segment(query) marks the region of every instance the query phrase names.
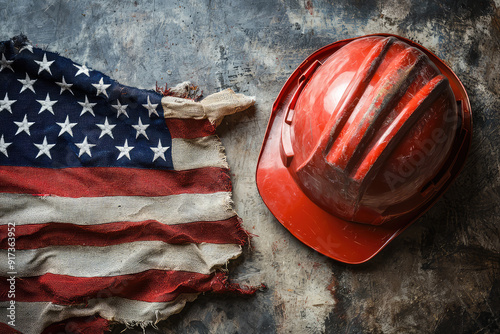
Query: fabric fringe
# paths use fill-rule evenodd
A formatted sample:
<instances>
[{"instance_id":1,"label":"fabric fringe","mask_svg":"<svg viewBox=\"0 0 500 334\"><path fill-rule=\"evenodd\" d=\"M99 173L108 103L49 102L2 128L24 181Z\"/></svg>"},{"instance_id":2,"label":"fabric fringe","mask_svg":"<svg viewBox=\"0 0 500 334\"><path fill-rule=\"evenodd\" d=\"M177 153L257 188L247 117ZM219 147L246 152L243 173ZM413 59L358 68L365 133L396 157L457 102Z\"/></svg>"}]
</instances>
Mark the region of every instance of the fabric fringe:
<instances>
[{"instance_id":1,"label":"fabric fringe","mask_svg":"<svg viewBox=\"0 0 500 334\"><path fill-rule=\"evenodd\" d=\"M198 86L194 86L191 82L187 81L180 83L170 89L166 83L164 87L158 86L157 82L155 91L165 96L170 96L189 99L197 102L201 100L203 96L203 91L200 92Z\"/></svg>"},{"instance_id":2,"label":"fabric fringe","mask_svg":"<svg viewBox=\"0 0 500 334\"><path fill-rule=\"evenodd\" d=\"M221 140L220 139L216 134L217 142L216 147L219 153L219 158L224 166L229 169L229 166L227 162L227 157L225 153L225 148L222 144Z\"/></svg>"},{"instance_id":3,"label":"fabric fringe","mask_svg":"<svg viewBox=\"0 0 500 334\"><path fill-rule=\"evenodd\" d=\"M11 40L5 43L0 43L0 53L6 53L8 47L9 51L15 53L13 54L18 54L24 46L31 45L31 44L27 37L27 36L21 34L12 38Z\"/></svg>"},{"instance_id":4,"label":"fabric fringe","mask_svg":"<svg viewBox=\"0 0 500 334\"><path fill-rule=\"evenodd\" d=\"M217 293L225 293L223 294L229 293L238 295L243 296L249 296L254 295L257 291L267 288L264 284L257 286L252 286L230 282L228 275L225 273L220 272L216 274L216 279L212 285L212 292Z\"/></svg>"}]
</instances>

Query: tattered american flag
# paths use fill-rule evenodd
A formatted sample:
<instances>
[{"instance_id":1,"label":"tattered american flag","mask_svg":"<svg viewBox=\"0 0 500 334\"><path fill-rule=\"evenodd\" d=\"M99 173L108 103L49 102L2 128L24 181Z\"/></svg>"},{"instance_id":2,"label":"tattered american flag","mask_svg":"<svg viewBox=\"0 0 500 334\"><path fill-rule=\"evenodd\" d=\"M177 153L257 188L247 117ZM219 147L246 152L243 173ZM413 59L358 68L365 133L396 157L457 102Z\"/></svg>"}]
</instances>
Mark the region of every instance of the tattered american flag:
<instances>
[{"instance_id":1,"label":"tattered american flag","mask_svg":"<svg viewBox=\"0 0 500 334\"><path fill-rule=\"evenodd\" d=\"M224 115L245 109L254 103L254 99L226 90L209 96L200 102L124 86L105 75L53 53L31 46L23 36L0 43L0 268L2 278L0 284L0 332L45 333L100 333L114 322L146 327L180 311L187 301L193 301L200 292L235 290L222 270L229 260L239 256L247 235L231 205L231 180L221 143L215 134L215 127Z\"/></svg>"}]
</instances>

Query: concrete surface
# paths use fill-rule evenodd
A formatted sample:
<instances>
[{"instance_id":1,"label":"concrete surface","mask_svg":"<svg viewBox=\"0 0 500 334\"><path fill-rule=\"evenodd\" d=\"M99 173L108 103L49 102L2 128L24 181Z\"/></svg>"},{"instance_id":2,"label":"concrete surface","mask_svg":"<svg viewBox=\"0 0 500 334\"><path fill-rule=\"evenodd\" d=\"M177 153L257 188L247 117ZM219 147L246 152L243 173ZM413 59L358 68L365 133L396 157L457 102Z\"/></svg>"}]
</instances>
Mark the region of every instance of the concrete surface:
<instances>
[{"instance_id":1,"label":"concrete surface","mask_svg":"<svg viewBox=\"0 0 500 334\"><path fill-rule=\"evenodd\" d=\"M156 329L147 329L148 333L500 333L500 148L500 0L414 0L339 0L332 2L313 0L231 0L138 1L0 0L0 38L4 40L23 32L36 44L108 74L123 84L145 88L166 82L171 85L188 79L200 86L207 95L226 87L257 97L257 104L251 110L225 118L218 131L226 148L233 178L235 207L249 232L258 235L232 267L234 281L249 284L267 283L268 290L250 298L215 296L203 296ZM254 174L261 143L273 102L286 78L305 57L320 47L337 40L377 32L394 33L415 40L434 52L449 64L466 86L472 103L474 130L472 149L464 170L450 190L430 211L370 262L354 266L335 262L302 245L275 220L261 201L256 188ZM140 333L140 330L129 330L125 333Z\"/></svg>"}]
</instances>

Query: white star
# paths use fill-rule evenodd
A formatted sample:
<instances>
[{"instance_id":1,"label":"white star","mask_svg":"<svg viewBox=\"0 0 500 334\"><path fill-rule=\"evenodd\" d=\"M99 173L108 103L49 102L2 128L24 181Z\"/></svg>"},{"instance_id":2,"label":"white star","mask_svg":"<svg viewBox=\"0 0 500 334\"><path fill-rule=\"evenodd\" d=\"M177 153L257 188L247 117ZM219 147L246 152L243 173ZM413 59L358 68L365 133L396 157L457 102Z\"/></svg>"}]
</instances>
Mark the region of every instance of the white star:
<instances>
[{"instance_id":1,"label":"white star","mask_svg":"<svg viewBox=\"0 0 500 334\"><path fill-rule=\"evenodd\" d=\"M125 156L126 157L130 160L131 160L129 152L135 147L132 146L128 147L128 141L126 138L124 145L125 146L115 146L120 152L119 156L117 158L118 161L120 158Z\"/></svg>"},{"instance_id":2,"label":"white star","mask_svg":"<svg viewBox=\"0 0 500 334\"><path fill-rule=\"evenodd\" d=\"M74 94L71 89L71 88L73 85L74 84L70 84L66 83L64 76L62 78L62 82L57 82L55 83L61 87L60 96L66 90L68 90L73 96Z\"/></svg>"},{"instance_id":3,"label":"white star","mask_svg":"<svg viewBox=\"0 0 500 334\"><path fill-rule=\"evenodd\" d=\"M10 61L6 59L4 54L2 52L2 57L0 61L0 72L4 70L5 68L10 69L13 73L14 71L11 66L11 64L15 61L11 60Z\"/></svg>"},{"instance_id":4,"label":"white star","mask_svg":"<svg viewBox=\"0 0 500 334\"><path fill-rule=\"evenodd\" d=\"M8 95L8 93L6 93L5 98L2 100L0 100L0 111L5 110L9 111L12 115L12 112L11 105L17 101L18 100L9 100Z\"/></svg>"},{"instance_id":5,"label":"white star","mask_svg":"<svg viewBox=\"0 0 500 334\"><path fill-rule=\"evenodd\" d=\"M23 85L20 91L20 93L21 93L27 89L29 89L34 93L36 93L34 89L33 85L37 80L38 79L31 80L28 74L26 72L26 77L23 81L23 79L19 79L17 80L23 84Z\"/></svg>"},{"instance_id":6,"label":"white star","mask_svg":"<svg viewBox=\"0 0 500 334\"><path fill-rule=\"evenodd\" d=\"M48 92L45 100L35 100L42 105L41 106L39 113L39 114L43 112L45 110L47 110L54 115L53 106L56 102L57 104L57 100L52 101L51 102L50 97Z\"/></svg>"},{"instance_id":7,"label":"white star","mask_svg":"<svg viewBox=\"0 0 500 334\"><path fill-rule=\"evenodd\" d=\"M90 77L89 73L89 69L84 65L78 66L80 65L74 64L73 65L78 68L78 70L76 74L75 73L75 77L81 74L84 74Z\"/></svg>"},{"instance_id":8,"label":"white star","mask_svg":"<svg viewBox=\"0 0 500 334\"><path fill-rule=\"evenodd\" d=\"M142 122L142 121L139 117L139 121L137 125L132 125L133 128L136 129L137 133L136 134L136 138L138 138L138 136L142 134L145 138L149 140L149 139L147 135L145 130L149 127L149 124L144 125Z\"/></svg>"},{"instance_id":9,"label":"white star","mask_svg":"<svg viewBox=\"0 0 500 334\"><path fill-rule=\"evenodd\" d=\"M44 53L43 60L41 61L34 60L39 65L39 69L38 74L40 74L44 70L48 72L52 75L50 68L50 67L54 61L47 61L46 53Z\"/></svg>"},{"instance_id":10,"label":"white star","mask_svg":"<svg viewBox=\"0 0 500 334\"><path fill-rule=\"evenodd\" d=\"M36 122L28 122L26 113L22 122L18 122L14 121L14 122L18 127L18 129L15 134L16 135L22 132L26 132L29 136L30 135L30 131L29 128Z\"/></svg>"},{"instance_id":11,"label":"white star","mask_svg":"<svg viewBox=\"0 0 500 334\"><path fill-rule=\"evenodd\" d=\"M104 124L95 124L101 129L101 133L99 137L100 138L107 134L108 135L112 138L114 139L112 132L112 130L116 125L110 125L106 116Z\"/></svg>"},{"instance_id":12,"label":"white star","mask_svg":"<svg viewBox=\"0 0 500 334\"><path fill-rule=\"evenodd\" d=\"M80 150L78 156L79 157L80 157L84 154L88 154L91 158L91 155L90 148L96 146L95 144L89 144L87 141L87 136L86 136L82 143L75 143L75 144Z\"/></svg>"},{"instance_id":13,"label":"white star","mask_svg":"<svg viewBox=\"0 0 500 334\"><path fill-rule=\"evenodd\" d=\"M166 161L165 154L165 152L171 147L162 147L161 141L159 139L158 146L156 147L151 147L151 149L154 153L153 162L158 158L162 157L161 158Z\"/></svg>"},{"instance_id":14,"label":"white star","mask_svg":"<svg viewBox=\"0 0 500 334\"><path fill-rule=\"evenodd\" d=\"M90 103L87 96L85 96L85 102L78 102L83 108L81 113L80 116L81 116L87 112L91 113L95 118L95 115L93 110L92 108L98 103Z\"/></svg>"},{"instance_id":15,"label":"white star","mask_svg":"<svg viewBox=\"0 0 500 334\"><path fill-rule=\"evenodd\" d=\"M57 122L55 123L61 127L61 129L58 135L59 136L60 136L67 132L72 138L73 136L72 128L78 124L76 123L70 123L68 114L67 116L64 123L59 123Z\"/></svg>"},{"instance_id":16,"label":"white star","mask_svg":"<svg viewBox=\"0 0 500 334\"><path fill-rule=\"evenodd\" d=\"M106 90L112 84L104 84L103 80L102 76L98 84L92 84L97 90L96 96L99 96L101 93L107 97L108 97Z\"/></svg>"},{"instance_id":17,"label":"white star","mask_svg":"<svg viewBox=\"0 0 500 334\"><path fill-rule=\"evenodd\" d=\"M149 114L150 118L152 114L157 114L155 115L159 116L156 110L156 106L157 108L158 104L151 104L149 95L147 98L147 104L143 104L143 105L149 112Z\"/></svg>"},{"instance_id":18,"label":"white star","mask_svg":"<svg viewBox=\"0 0 500 334\"><path fill-rule=\"evenodd\" d=\"M33 46L31 44L27 44L21 48L19 52L21 53L22 51L27 50L32 53L33 53Z\"/></svg>"},{"instance_id":19,"label":"white star","mask_svg":"<svg viewBox=\"0 0 500 334\"><path fill-rule=\"evenodd\" d=\"M0 139L0 152L4 154L7 158L8 156L7 148L13 143L8 143L4 141L4 136L3 133Z\"/></svg>"},{"instance_id":20,"label":"white star","mask_svg":"<svg viewBox=\"0 0 500 334\"><path fill-rule=\"evenodd\" d=\"M42 155L44 154L48 156L51 159L50 149L54 146L56 145L54 144L48 144L46 136L45 136L43 141L42 144L33 144L40 150L35 158L37 158Z\"/></svg>"},{"instance_id":21,"label":"white star","mask_svg":"<svg viewBox=\"0 0 500 334\"><path fill-rule=\"evenodd\" d=\"M117 104L115 105L113 105L111 106L117 110L117 118L121 115L119 114L124 114L127 118L129 117L127 112L126 109L128 105L121 105L120 101L117 100Z\"/></svg>"}]
</instances>

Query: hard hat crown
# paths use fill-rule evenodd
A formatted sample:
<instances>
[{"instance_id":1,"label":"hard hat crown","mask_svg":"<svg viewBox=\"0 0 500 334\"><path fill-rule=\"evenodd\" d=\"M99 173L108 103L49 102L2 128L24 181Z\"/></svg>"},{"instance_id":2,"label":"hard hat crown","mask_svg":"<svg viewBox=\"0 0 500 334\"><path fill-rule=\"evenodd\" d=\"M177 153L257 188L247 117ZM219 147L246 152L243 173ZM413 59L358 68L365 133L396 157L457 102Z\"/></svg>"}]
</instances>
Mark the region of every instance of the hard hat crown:
<instances>
[{"instance_id":1,"label":"hard hat crown","mask_svg":"<svg viewBox=\"0 0 500 334\"><path fill-rule=\"evenodd\" d=\"M329 213L347 221L377 225L398 217L418 208L431 198L450 175L446 172L452 146L461 122L461 109L447 79L425 53L394 37L371 36L351 41L321 63L317 60L300 76L298 88L290 100L281 130L281 154L285 165L302 191L315 203Z\"/></svg>"}]
</instances>

